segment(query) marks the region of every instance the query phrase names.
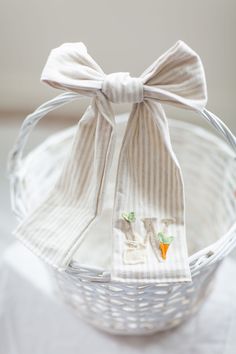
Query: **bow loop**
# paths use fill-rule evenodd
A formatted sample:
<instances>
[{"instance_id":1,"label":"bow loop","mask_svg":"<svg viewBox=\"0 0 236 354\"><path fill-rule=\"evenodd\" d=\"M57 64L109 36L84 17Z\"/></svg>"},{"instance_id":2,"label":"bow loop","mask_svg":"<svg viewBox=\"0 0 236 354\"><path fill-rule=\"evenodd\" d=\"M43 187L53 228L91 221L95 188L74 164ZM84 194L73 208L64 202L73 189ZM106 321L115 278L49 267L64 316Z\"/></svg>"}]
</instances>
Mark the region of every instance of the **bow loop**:
<instances>
[{"instance_id":1,"label":"bow loop","mask_svg":"<svg viewBox=\"0 0 236 354\"><path fill-rule=\"evenodd\" d=\"M105 75L100 67L92 58L88 53L86 47L83 43L80 42L76 43L66 43L57 48L56 48L51 51L41 76L41 80L53 87L80 93L86 91L93 91L100 88Z\"/></svg>"},{"instance_id":2,"label":"bow loop","mask_svg":"<svg viewBox=\"0 0 236 354\"><path fill-rule=\"evenodd\" d=\"M204 69L200 57L186 44L183 41L179 41L154 62L150 67L145 70L141 76L143 82L146 88L148 88L148 97L157 99L163 103L173 104L182 107L202 110L207 102L207 90Z\"/></svg>"}]
</instances>

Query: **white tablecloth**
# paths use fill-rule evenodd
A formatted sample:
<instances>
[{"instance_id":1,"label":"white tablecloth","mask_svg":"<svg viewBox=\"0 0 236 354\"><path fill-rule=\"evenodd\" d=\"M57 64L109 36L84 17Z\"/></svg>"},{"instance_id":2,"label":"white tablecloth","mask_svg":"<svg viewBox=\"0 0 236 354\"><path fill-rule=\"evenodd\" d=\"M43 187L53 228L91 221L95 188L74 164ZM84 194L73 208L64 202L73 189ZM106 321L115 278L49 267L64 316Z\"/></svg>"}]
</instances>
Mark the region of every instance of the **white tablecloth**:
<instances>
[{"instance_id":1,"label":"white tablecloth","mask_svg":"<svg viewBox=\"0 0 236 354\"><path fill-rule=\"evenodd\" d=\"M52 284L46 270L39 260L20 244L16 243L7 250L0 266L0 354L88 354L92 353L117 354L155 353L160 354L236 354L236 262L228 258L220 268L216 281L215 289L197 315L176 329L155 335L143 337L136 337L114 336L98 331L75 316L72 310L62 303L54 294Z\"/></svg>"}]
</instances>

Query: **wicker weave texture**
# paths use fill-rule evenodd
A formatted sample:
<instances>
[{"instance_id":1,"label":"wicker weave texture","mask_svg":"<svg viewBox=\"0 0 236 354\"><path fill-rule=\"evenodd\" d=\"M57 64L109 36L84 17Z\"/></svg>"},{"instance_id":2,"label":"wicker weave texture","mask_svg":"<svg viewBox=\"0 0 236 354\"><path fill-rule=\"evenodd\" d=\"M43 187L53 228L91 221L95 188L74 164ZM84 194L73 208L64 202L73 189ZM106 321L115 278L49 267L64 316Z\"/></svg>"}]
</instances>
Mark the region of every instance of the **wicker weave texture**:
<instances>
[{"instance_id":1,"label":"wicker weave texture","mask_svg":"<svg viewBox=\"0 0 236 354\"><path fill-rule=\"evenodd\" d=\"M95 283L88 280L81 279L77 274L64 274L55 272L55 276L59 287L59 292L65 302L69 304L80 317L97 327L111 333L131 335L148 334L168 329L176 326L196 312L208 294L212 287L214 278L213 276L218 264L214 264L205 271L194 276L193 283L182 285L134 285L132 284L125 286L120 283L109 283L99 282Z\"/></svg>"}]
</instances>

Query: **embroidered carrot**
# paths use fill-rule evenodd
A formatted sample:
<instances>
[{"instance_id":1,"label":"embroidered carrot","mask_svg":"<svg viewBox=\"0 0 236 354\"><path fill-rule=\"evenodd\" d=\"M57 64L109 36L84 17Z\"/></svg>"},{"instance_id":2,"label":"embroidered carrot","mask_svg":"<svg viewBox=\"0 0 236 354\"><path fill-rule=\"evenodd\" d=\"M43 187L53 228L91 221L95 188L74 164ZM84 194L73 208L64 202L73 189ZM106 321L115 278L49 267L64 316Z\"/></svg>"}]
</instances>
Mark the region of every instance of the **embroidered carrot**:
<instances>
[{"instance_id":1,"label":"embroidered carrot","mask_svg":"<svg viewBox=\"0 0 236 354\"><path fill-rule=\"evenodd\" d=\"M169 236L167 235L163 232L159 232L157 235L157 237L159 241L159 246L161 253L163 259L166 260L166 257L168 249L171 243L173 242L174 238L173 236Z\"/></svg>"}]
</instances>

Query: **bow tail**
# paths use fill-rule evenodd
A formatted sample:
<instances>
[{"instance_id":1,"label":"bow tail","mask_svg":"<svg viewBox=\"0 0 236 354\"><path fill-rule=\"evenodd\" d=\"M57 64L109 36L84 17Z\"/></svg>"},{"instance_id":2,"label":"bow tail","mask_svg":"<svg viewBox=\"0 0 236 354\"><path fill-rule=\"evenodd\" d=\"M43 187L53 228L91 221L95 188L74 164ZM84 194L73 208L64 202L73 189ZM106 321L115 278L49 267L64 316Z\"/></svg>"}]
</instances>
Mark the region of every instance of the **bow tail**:
<instances>
[{"instance_id":1,"label":"bow tail","mask_svg":"<svg viewBox=\"0 0 236 354\"><path fill-rule=\"evenodd\" d=\"M101 207L105 180L109 169L114 142L114 116L108 101L102 112L97 98L93 98L91 104L83 115L78 124L70 152L66 161L62 168L62 172L58 180L43 203L32 212L17 228L14 233L27 247L49 264L59 269L64 269L68 264L79 245L86 230L95 218Z\"/></svg>"},{"instance_id":2,"label":"bow tail","mask_svg":"<svg viewBox=\"0 0 236 354\"><path fill-rule=\"evenodd\" d=\"M113 230L113 263L112 276L114 280L132 282L152 282L164 282L173 280L178 281L189 281L191 277L188 263L185 233L184 202L184 191L181 170L171 145L167 120L161 105L157 102L147 100L135 105L128 122L126 132L121 150L117 179L117 185L114 209ZM171 254L168 258L168 262L164 264L157 261L156 255L160 254L154 232L150 241L152 249L145 240L145 232L144 227L151 220L151 229L157 233L163 230L163 222L166 218L173 221L168 230L176 239L170 249ZM122 218L122 212L134 211L136 215L136 220L133 225L133 240L129 240L127 232L127 225ZM178 262L179 267L175 267ZM141 264L140 268L136 264Z\"/></svg>"}]
</instances>

